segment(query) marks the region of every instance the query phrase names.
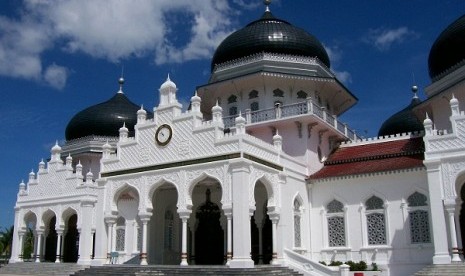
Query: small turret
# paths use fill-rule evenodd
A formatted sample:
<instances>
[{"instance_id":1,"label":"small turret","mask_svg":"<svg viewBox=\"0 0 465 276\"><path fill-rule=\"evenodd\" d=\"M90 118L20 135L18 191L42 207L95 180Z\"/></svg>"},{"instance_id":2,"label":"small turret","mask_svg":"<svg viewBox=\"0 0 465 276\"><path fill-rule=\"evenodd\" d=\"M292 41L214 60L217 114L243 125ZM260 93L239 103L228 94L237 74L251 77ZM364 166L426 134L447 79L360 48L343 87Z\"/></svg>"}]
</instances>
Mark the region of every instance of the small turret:
<instances>
[{"instance_id":1,"label":"small turret","mask_svg":"<svg viewBox=\"0 0 465 276\"><path fill-rule=\"evenodd\" d=\"M147 116L147 112L144 109L142 104L140 111L139 109L137 112L137 125L140 125L145 123L146 121Z\"/></svg>"},{"instance_id":2,"label":"small turret","mask_svg":"<svg viewBox=\"0 0 465 276\"><path fill-rule=\"evenodd\" d=\"M42 158L41 161L39 163L39 168L38 173L44 172L45 170L45 163Z\"/></svg>"},{"instance_id":3,"label":"small turret","mask_svg":"<svg viewBox=\"0 0 465 276\"><path fill-rule=\"evenodd\" d=\"M29 174L29 179L28 183L31 184L29 183L34 183L35 181L35 174L33 170L31 170L31 172Z\"/></svg>"},{"instance_id":4,"label":"small turret","mask_svg":"<svg viewBox=\"0 0 465 276\"><path fill-rule=\"evenodd\" d=\"M451 113L452 111L452 116L459 115L460 115L459 105L459 101L455 98L454 94L452 94L452 97L449 103L450 103Z\"/></svg>"},{"instance_id":5,"label":"small turret","mask_svg":"<svg viewBox=\"0 0 465 276\"><path fill-rule=\"evenodd\" d=\"M244 117L242 117L241 111L238 117L235 118L236 134L245 134L245 127L246 121Z\"/></svg>"},{"instance_id":6,"label":"small turret","mask_svg":"<svg viewBox=\"0 0 465 276\"><path fill-rule=\"evenodd\" d=\"M425 131L425 135L428 136L433 134L433 123L431 119L429 118L428 113L426 113L426 117L424 121L423 122L424 127Z\"/></svg>"},{"instance_id":7,"label":"small turret","mask_svg":"<svg viewBox=\"0 0 465 276\"><path fill-rule=\"evenodd\" d=\"M129 131L126 127L125 123L122 125L124 126L119 129L119 138L120 142L124 142L127 141Z\"/></svg>"},{"instance_id":8,"label":"small turret","mask_svg":"<svg viewBox=\"0 0 465 276\"><path fill-rule=\"evenodd\" d=\"M72 163L73 159L70 154L66 157L66 168L68 169L72 169Z\"/></svg>"},{"instance_id":9,"label":"small turret","mask_svg":"<svg viewBox=\"0 0 465 276\"><path fill-rule=\"evenodd\" d=\"M56 144L52 147L51 152L51 162L53 163L58 162L62 163L61 157L61 153L62 149L58 144L58 141L56 141Z\"/></svg>"},{"instance_id":10,"label":"small turret","mask_svg":"<svg viewBox=\"0 0 465 276\"><path fill-rule=\"evenodd\" d=\"M283 142L282 136L279 135L278 130L276 130L276 134L274 135L272 139L273 139L273 144L276 150L277 149L278 151L282 151L282 140Z\"/></svg>"},{"instance_id":11,"label":"small turret","mask_svg":"<svg viewBox=\"0 0 465 276\"><path fill-rule=\"evenodd\" d=\"M89 168L89 172L86 175L86 184L88 185L92 185L93 183L93 174Z\"/></svg>"},{"instance_id":12,"label":"small turret","mask_svg":"<svg viewBox=\"0 0 465 276\"><path fill-rule=\"evenodd\" d=\"M20 185L19 183L19 195L23 195L26 194L26 183L25 185L24 181L21 181Z\"/></svg>"},{"instance_id":13,"label":"small turret","mask_svg":"<svg viewBox=\"0 0 465 276\"><path fill-rule=\"evenodd\" d=\"M102 158L105 159L109 159L111 154L111 150L112 148L108 141L108 139L105 144L102 146L103 152Z\"/></svg>"},{"instance_id":14,"label":"small turret","mask_svg":"<svg viewBox=\"0 0 465 276\"><path fill-rule=\"evenodd\" d=\"M82 171L83 167L80 161L79 161L77 165L76 166L76 177L80 179L83 179L83 176Z\"/></svg>"},{"instance_id":15,"label":"small turret","mask_svg":"<svg viewBox=\"0 0 465 276\"><path fill-rule=\"evenodd\" d=\"M213 123L223 123L222 116L223 109L219 105L217 100L215 106L213 106L211 110L212 110L212 119Z\"/></svg>"}]
</instances>

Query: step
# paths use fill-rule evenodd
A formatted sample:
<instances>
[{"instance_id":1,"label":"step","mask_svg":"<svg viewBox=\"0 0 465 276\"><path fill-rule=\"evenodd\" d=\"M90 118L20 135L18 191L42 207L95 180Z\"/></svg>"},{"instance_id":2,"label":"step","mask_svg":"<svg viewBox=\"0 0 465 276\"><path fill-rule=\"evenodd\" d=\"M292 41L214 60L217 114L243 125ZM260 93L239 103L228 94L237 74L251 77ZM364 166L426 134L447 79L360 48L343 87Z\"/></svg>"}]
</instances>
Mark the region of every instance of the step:
<instances>
[{"instance_id":1,"label":"step","mask_svg":"<svg viewBox=\"0 0 465 276\"><path fill-rule=\"evenodd\" d=\"M440 265L430 265L426 267L414 274L414 276L434 276L443 275L454 276L458 275L462 276L465 275L465 263L452 263L454 264Z\"/></svg>"},{"instance_id":2,"label":"step","mask_svg":"<svg viewBox=\"0 0 465 276\"><path fill-rule=\"evenodd\" d=\"M88 266L84 266L73 263L46 263L24 262L19 263L12 263L0 268L0 275L33 275L56 276L67 276L76 272L83 269L88 268Z\"/></svg>"}]
</instances>

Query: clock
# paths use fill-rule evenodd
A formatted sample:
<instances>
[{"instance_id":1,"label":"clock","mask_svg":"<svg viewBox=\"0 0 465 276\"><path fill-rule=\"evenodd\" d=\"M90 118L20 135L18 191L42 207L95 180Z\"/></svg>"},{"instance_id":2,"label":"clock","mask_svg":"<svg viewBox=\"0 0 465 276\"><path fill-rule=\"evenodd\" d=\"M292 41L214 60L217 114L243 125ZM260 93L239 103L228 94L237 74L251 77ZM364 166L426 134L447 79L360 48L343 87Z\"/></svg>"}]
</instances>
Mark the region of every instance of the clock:
<instances>
[{"instance_id":1,"label":"clock","mask_svg":"<svg viewBox=\"0 0 465 276\"><path fill-rule=\"evenodd\" d=\"M164 146L168 144L170 141L172 137L172 130L171 126L167 124L162 124L157 130L155 134L155 139L156 143L160 146Z\"/></svg>"}]
</instances>

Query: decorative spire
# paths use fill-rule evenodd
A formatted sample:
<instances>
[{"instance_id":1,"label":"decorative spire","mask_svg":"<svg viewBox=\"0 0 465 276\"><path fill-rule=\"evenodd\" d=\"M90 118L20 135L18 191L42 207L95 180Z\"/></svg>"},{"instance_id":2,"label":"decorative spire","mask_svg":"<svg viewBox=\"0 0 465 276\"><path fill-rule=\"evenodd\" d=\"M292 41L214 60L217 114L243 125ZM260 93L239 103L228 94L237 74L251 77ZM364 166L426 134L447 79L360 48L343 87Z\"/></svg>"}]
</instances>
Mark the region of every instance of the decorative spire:
<instances>
[{"instance_id":1,"label":"decorative spire","mask_svg":"<svg viewBox=\"0 0 465 276\"><path fill-rule=\"evenodd\" d=\"M269 5L271 4L271 0L264 0L263 3L264 3L266 7L265 12L270 12Z\"/></svg>"},{"instance_id":2,"label":"decorative spire","mask_svg":"<svg viewBox=\"0 0 465 276\"><path fill-rule=\"evenodd\" d=\"M122 75L118 80L119 87L119 91L116 93L123 94L123 86L125 81Z\"/></svg>"},{"instance_id":3,"label":"decorative spire","mask_svg":"<svg viewBox=\"0 0 465 276\"><path fill-rule=\"evenodd\" d=\"M414 94L413 98L416 99L418 99L417 90L418 92L418 87L415 85L413 85L411 89L411 90Z\"/></svg>"}]
</instances>

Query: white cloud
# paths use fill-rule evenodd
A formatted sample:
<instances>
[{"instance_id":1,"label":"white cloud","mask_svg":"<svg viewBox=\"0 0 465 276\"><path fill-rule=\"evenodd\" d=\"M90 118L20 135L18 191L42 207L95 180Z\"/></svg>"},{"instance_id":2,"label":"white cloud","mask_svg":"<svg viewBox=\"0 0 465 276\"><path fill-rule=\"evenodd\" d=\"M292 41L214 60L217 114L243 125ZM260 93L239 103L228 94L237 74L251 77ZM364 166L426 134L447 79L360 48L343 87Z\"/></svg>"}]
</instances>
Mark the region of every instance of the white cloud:
<instances>
[{"instance_id":1,"label":"white cloud","mask_svg":"<svg viewBox=\"0 0 465 276\"><path fill-rule=\"evenodd\" d=\"M417 34L406 27L400 27L396 29L385 29L381 28L375 29L371 29L368 34L363 40L368 43L374 45L378 50L383 51L389 50L393 44L399 44L405 41L409 37L417 38Z\"/></svg>"},{"instance_id":2,"label":"white cloud","mask_svg":"<svg viewBox=\"0 0 465 276\"><path fill-rule=\"evenodd\" d=\"M44 52L58 49L70 54L78 52L97 58L105 59L114 62L130 57L153 56L155 63L159 64L209 58L216 47L233 29L232 23L229 19L233 13L227 0L140 0L136 2L119 0L109 2L105 0L24 0L19 18L0 17L0 75L30 79L39 81L44 80L54 87L61 89L66 83L68 69L62 66L52 65L44 63L41 57ZM181 13L184 22L190 22L183 28L176 28L176 21L170 16ZM181 43L176 39L181 37Z\"/></svg>"},{"instance_id":3,"label":"white cloud","mask_svg":"<svg viewBox=\"0 0 465 276\"><path fill-rule=\"evenodd\" d=\"M252 10L260 6L260 5L264 5L259 1L253 0L245 1L247 0L233 0L234 3L241 7L245 9Z\"/></svg>"},{"instance_id":4,"label":"white cloud","mask_svg":"<svg viewBox=\"0 0 465 276\"><path fill-rule=\"evenodd\" d=\"M60 90L64 88L66 84L66 82L68 75L68 69L64 67L56 65L57 64L52 64L45 70L44 77L45 81L51 86L55 88Z\"/></svg>"},{"instance_id":5,"label":"white cloud","mask_svg":"<svg viewBox=\"0 0 465 276\"><path fill-rule=\"evenodd\" d=\"M352 78L350 73L347 71L340 71L336 68L338 68L343 55L342 50L337 46L329 46L324 44L323 46L325 49L329 57L331 64L331 71L333 72L337 79L343 83L347 84L352 82Z\"/></svg>"}]
</instances>

